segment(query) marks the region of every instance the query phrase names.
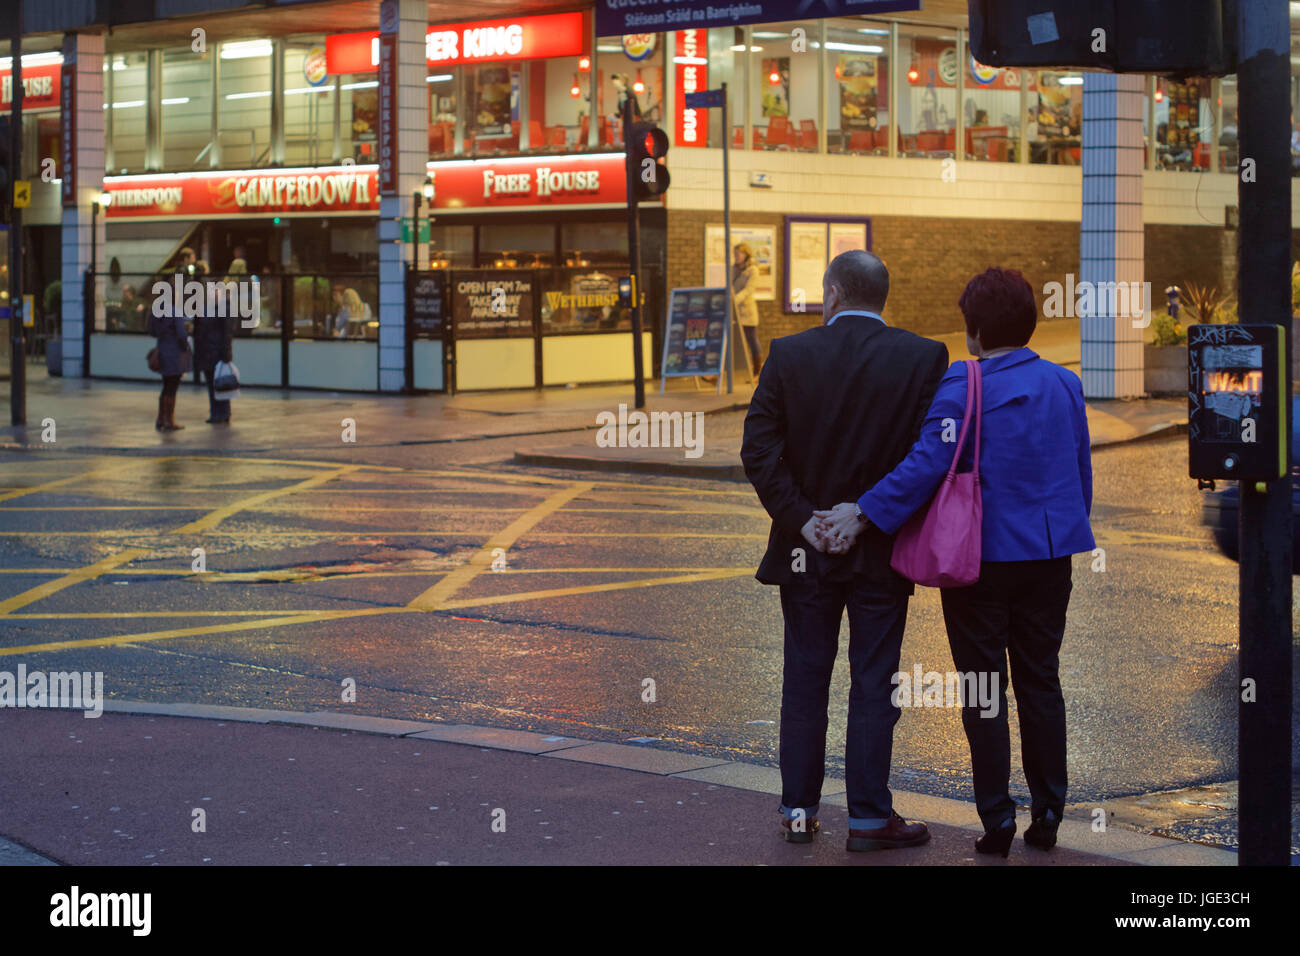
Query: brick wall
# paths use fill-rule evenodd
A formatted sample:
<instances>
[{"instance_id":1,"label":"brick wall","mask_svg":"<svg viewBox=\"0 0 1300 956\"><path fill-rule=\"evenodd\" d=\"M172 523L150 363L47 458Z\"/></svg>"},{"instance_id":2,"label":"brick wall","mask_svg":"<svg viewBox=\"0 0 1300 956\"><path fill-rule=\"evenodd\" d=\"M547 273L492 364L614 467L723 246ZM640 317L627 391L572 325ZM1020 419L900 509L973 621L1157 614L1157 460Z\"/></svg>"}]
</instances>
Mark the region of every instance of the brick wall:
<instances>
[{"instance_id":1,"label":"brick wall","mask_svg":"<svg viewBox=\"0 0 1300 956\"><path fill-rule=\"evenodd\" d=\"M886 313L889 323L925 334L961 331L963 325L957 301L968 279L992 264L1022 270L1039 295L1046 282L1063 282L1067 273L1079 274L1079 224L1066 222L956 219L922 217L872 216L873 250L885 260L892 273L892 286ZM1189 281L1223 288L1222 229L1216 226L1146 225L1145 230L1145 276L1152 285L1152 306L1163 308L1165 287L1174 283L1184 288ZM704 230L706 223L722 221L714 211L668 210L666 255L669 287L700 285L704 280ZM819 313L787 314L783 310L784 215L747 212L733 216L733 224L770 225L776 229L776 301L759 303L761 342L793 333L821 322Z\"/></svg>"}]
</instances>

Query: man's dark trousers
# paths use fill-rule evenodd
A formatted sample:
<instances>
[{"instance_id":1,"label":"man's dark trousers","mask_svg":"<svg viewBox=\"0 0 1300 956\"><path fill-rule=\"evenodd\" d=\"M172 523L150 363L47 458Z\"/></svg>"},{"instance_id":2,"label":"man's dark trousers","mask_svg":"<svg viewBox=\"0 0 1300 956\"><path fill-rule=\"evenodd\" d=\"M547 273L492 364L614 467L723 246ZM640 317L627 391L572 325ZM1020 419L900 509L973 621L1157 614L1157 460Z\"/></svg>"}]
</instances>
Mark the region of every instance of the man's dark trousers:
<instances>
[{"instance_id":1,"label":"man's dark trousers","mask_svg":"<svg viewBox=\"0 0 1300 956\"><path fill-rule=\"evenodd\" d=\"M906 618L908 595L889 592L862 580L827 581L812 574L801 574L780 588L785 625L783 686L780 734L780 765L782 776L782 814L790 818L800 809L806 822L817 816L824 777L829 694L842 617L847 606L850 628L849 659L851 679L845 760L850 828L874 829L887 824L893 802L887 785L891 762L893 729L901 714L892 700Z\"/></svg>"}]
</instances>

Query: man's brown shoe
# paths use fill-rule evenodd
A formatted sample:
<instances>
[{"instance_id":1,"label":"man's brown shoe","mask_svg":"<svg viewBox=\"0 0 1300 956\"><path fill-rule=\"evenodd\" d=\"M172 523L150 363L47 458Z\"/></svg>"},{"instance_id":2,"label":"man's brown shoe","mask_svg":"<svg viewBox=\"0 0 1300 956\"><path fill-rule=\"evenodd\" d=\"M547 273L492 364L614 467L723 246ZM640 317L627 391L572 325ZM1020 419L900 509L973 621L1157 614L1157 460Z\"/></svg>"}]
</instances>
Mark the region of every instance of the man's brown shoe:
<instances>
[{"instance_id":1,"label":"man's brown shoe","mask_svg":"<svg viewBox=\"0 0 1300 956\"><path fill-rule=\"evenodd\" d=\"M820 831L820 825L816 818L802 821L802 830L793 829L793 821L783 817L781 822L783 839L787 842L802 844L813 842L814 835Z\"/></svg>"},{"instance_id":2,"label":"man's brown shoe","mask_svg":"<svg viewBox=\"0 0 1300 956\"><path fill-rule=\"evenodd\" d=\"M886 826L871 830L860 830L850 829L846 845L847 851L866 851L909 847L921 845L929 841L930 835L926 824L922 822L908 822L892 811Z\"/></svg>"}]
</instances>

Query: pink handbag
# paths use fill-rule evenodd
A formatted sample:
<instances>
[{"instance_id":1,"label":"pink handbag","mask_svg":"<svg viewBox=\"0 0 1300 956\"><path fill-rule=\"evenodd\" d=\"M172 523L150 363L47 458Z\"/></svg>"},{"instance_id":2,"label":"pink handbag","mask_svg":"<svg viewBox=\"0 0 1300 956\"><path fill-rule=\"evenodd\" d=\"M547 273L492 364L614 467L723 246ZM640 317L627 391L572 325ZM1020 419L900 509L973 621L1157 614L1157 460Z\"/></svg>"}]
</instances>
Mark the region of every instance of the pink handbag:
<instances>
[{"instance_id":1,"label":"pink handbag","mask_svg":"<svg viewBox=\"0 0 1300 956\"><path fill-rule=\"evenodd\" d=\"M978 360L967 360L967 399L960 433L949 470L929 504L911 517L896 534L890 566L901 575L918 584L930 587L964 587L978 582L981 562L982 500L979 479L979 465L981 446L982 382ZM972 472L960 474L956 471L972 417L972 409L975 425Z\"/></svg>"}]
</instances>

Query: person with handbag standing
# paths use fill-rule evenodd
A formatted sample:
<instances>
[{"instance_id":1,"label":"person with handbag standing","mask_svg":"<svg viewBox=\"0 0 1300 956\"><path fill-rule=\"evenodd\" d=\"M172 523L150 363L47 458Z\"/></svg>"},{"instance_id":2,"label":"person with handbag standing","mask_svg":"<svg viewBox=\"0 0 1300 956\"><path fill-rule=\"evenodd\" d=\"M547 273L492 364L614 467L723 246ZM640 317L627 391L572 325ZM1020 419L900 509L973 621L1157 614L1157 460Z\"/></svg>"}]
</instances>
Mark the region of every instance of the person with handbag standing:
<instances>
[{"instance_id":1,"label":"person with handbag standing","mask_svg":"<svg viewBox=\"0 0 1300 956\"><path fill-rule=\"evenodd\" d=\"M734 248L734 257L731 282L737 318L740 325L750 363L752 373L756 378L762 366L761 346L758 335L759 315L755 294L758 270L752 259L751 251L747 243L738 243Z\"/></svg>"},{"instance_id":2,"label":"person with handbag standing","mask_svg":"<svg viewBox=\"0 0 1300 956\"><path fill-rule=\"evenodd\" d=\"M180 316L159 316L151 313L149 320L149 331L157 340L156 346L149 354L149 368L161 374L163 384L159 399L159 408L155 426L157 430L170 431L179 430L186 427L175 422L175 407L178 388L182 376L192 368L193 357L189 347L184 318Z\"/></svg>"},{"instance_id":3,"label":"person with handbag standing","mask_svg":"<svg viewBox=\"0 0 1300 956\"><path fill-rule=\"evenodd\" d=\"M1005 694L1008 654L1018 709L1024 771L1031 797L1031 824L1025 834L1025 843L1047 850L1054 846L1067 795L1067 763L1065 709L1058 662L1072 586L1071 555L1096 547L1090 527L1092 476L1086 409L1079 376L1026 348L1036 326L1037 308L1032 288L1019 272L993 268L971 279L960 299L970 352L980 359L971 394L982 397L983 419L969 428L977 436L981 515L978 579L973 584L942 588L942 606L953 659L959 672L996 681L996 707L989 711L972 698L963 701L962 722L971 750L973 785L977 809L986 832L976 843L977 852L1007 856L1016 830L1016 804L1009 794L1010 744ZM958 471L972 472L976 459L971 447L954 448L956 423L963 421L967 404L969 363L954 363L940 384L916 443L903 461L856 500L819 513L818 531L833 553L842 549L867 527L894 534L935 495L959 453Z\"/></svg>"},{"instance_id":4,"label":"person with handbag standing","mask_svg":"<svg viewBox=\"0 0 1300 956\"><path fill-rule=\"evenodd\" d=\"M233 315L199 316L194 319L195 360L207 383L210 411L206 424L228 424L231 416L231 404L229 400L218 400L215 393L214 382L216 368L219 362L230 363L233 359ZM229 312L233 310L223 309L218 311Z\"/></svg>"}]
</instances>

